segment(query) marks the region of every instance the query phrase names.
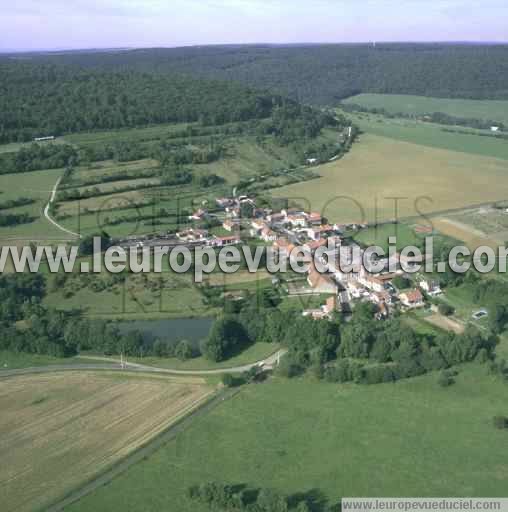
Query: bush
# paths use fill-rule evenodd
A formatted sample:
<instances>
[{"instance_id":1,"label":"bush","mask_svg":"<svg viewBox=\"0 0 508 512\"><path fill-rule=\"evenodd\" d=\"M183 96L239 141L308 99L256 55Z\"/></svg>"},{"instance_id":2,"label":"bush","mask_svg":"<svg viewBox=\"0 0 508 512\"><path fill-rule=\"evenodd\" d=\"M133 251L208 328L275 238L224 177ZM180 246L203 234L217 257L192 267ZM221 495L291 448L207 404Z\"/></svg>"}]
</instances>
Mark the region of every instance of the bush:
<instances>
[{"instance_id":1,"label":"bush","mask_svg":"<svg viewBox=\"0 0 508 512\"><path fill-rule=\"evenodd\" d=\"M493 421L495 428L500 429L508 429L508 417L502 416L498 416L494 417Z\"/></svg>"},{"instance_id":2,"label":"bush","mask_svg":"<svg viewBox=\"0 0 508 512\"><path fill-rule=\"evenodd\" d=\"M441 372L438 380L438 384L442 387L448 387L452 385L455 381L452 375L449 371L445 371Z\"/></svg>"},{"instance_id":3,"label":"bush","mask_svg":"<svg viewBox=\"0 0 508 512\"><path fill-rule=\"evenodd\" d=\"M440 303L438 307L438 310L441 315L446 316L450 316L454 314L455 310L451 305L444 303Z\"/></svg>"},{"instance_id":4,"label":"bush","mask_svg":"<svg viewBox=\"0 0 508 512\"><path fill-rule=\"evenodd\" d=\"M194 352L191 345L189 341L185 340L181 340L176 346L174 351L174 355L181 361L185 361L193 357Z\"/></svg>"},{"instance_id":5,"label":"bush","mask_svg":"<svg viewBox=\"0 0 508 512\"><path fill-rule=\"evenodd\" d=\"M286 378L291 378L295 377L299 375L303 372L303 368L291 360L290 357L286 356L281 361L275 371L276 375Z\"/></svg>"},{"instance_id":6,"label":"bush","mask_svg":"<svg viewBox=\"0 0 508 512\"><path fill-rule=\"evenodd\" d=\"M232 374L226 373L224 374L222 374L221 380L223 385L228 388L235 387L236 383L236 381Z\"/></svg>"}]
</instances>

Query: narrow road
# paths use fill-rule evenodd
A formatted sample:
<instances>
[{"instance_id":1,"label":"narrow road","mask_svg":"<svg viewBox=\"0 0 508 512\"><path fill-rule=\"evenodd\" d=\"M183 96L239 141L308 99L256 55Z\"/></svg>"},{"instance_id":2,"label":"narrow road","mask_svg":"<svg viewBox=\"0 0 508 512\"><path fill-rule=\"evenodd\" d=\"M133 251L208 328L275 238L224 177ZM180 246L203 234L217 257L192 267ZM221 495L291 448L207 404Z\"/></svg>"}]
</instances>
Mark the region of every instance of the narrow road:
<instances>
[{"instance_id":1,"label":"narrow road","mask_svg":"<svg viewBox=\"0 0 508 512\"><path fill-rule=\"evenodd\" d=\"M44 209L44 215L48 221L60 230L64 232L73 236L73 237L82 238L79 234L67 229L56 222L49 214L49 210L51 205L55 200L58 187L63 177L59 177L52 190L50 198L47 204Z\"/></svg>"},{"instance_id":2,"label":"narrow road","mask_svg":"<svg viewBox=\"0 0 508 512\"><path fill-rule=\"evenodd\" d=\"M211 397L202 402L194 409L171 425L163 432L148 442L143 446L134 451L108 469L94 477L89 481L78 487L46 509L47 512L60 512L70 505L107 484L133 466L150 456L185 429L197 418L206 414L226 400L232 398L239 393L241 389L229 389L225 388L218 391ZM151 373L182 376L187 375L202 376L226 373L240 373L261 365L275 365L288 350L280 349L262 361L236 367L205 370L174 370L118 361L114 359L105 357L79 356L83 359L100 362L77 364L50 365L37 367L7 370L0 370L0 379L22 375L48 373L63 371L89 371L104 370L135 373Z\"/></svg>"},{"instance_id":3,"label":"narrow road","mask_svg":"<svg viewBox=\"0 0 508 512\"><path fill-rule=\"evenodd\" d=\"M228 368L224 368L204 370L179 370L162 368L126 362L122 363L118 360L112 358L96 356L77 356L82 359L86 359L92 361L101 361L100 363L96 362L72 364L50 365L17 369L0 369L0 378L5 377L33 374L49 373L63 371L91 371L102 370L117 371L137 373L150 373L183 376L196 376L219 375L226 373L242 373L251 369L254 367L264 365L271 366L276 364L278 360L286 354L287 349L280 349L266 359L250 364Z\"/></svg>"},{"instance_id":4,"label":"narrow road","mask_svg":"<svg viewBox=\"0 0 508 512\"><path fill-rule=\"evenodd\" d=\"M287 353L287 349L281 349L262 360L248 364L234 367L203 370L195 370L191 369L185 370L170 369L144 365L137 363L124 362L124 368L134 370L161 373L166 373L176 375L214 375L226 373L242 373L251 369L254 367L263 365L270 366L274 365ZM121 365L121 361L113 358L97 356L77 356L81 359L87 359L97 361L101 361L118 365Z\"/></svg>"}]
</instances>

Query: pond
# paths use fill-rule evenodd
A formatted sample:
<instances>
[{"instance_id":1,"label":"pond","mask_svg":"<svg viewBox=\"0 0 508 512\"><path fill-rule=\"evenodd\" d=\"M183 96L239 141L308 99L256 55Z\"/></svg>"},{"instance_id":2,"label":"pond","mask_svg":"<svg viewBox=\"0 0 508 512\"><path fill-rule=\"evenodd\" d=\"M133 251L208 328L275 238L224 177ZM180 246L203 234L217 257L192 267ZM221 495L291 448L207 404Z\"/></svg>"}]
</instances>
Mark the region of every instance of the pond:
<instances>
[{"instance_id":1,"label":"pond","mask_svg":"<svg viewBox=\"0 0 508 512\"><path fill-rule=\"evenodd\" d=\"M203 339L207 337L210 327L213 322L213 318L183 318L179 319L167 319L117 322L116 325L122 333L127 333L135 330L140 331L146 343L151 344L155 339L168 340L176 342L182 339L186 339L196 345Z\"/></svg>"}]
</instances>

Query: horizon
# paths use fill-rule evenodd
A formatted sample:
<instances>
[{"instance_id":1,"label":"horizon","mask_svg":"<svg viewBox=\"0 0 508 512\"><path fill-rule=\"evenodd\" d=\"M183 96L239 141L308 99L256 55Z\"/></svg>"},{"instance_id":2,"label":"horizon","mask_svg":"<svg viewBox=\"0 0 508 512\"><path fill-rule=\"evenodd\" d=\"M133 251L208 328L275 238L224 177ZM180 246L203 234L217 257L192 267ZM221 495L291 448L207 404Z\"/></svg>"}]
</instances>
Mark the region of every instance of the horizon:
<instances>
[{"instance_id":1,"label":"horizon","mask_svg":"<svg viewBox=\"0 0 508 512\"><path fill-rule=\"evenodd\" d=\"M33 0L22 0L16 4L4 7L0 24L1 33L0 52L61 51L92 49L174 48L194 46L271 44L278 45L319 44L361 44L375 41L397 43L437 43L508 44L508 29L504 21L508 16L508 6L504 0L488 0L481 5L469 0L438 0L430 5L423 0L412 0L401 5L394 0L368 0L352 5L342 0L317 0L310 5L302 0L279 0L275 2L266 0L175 0L168 5L160 0L108 0L104 3L97 0L75 0L70 4L61 0L49 0L41 4Z\"/></svg>"},{"instance_id":2,"label":"horizon","mask_svg":"<svg viewBox=\"0 0 508 512\"><path fill-rule=\"evenodd\" d=\"M167 50L187 48L228 47L260 47L264 46L277 47L332 46L363 46L376 44L376 46L397 44L408 45L427 45L490 46L508 46L508 40L504 41L486 40L479 41L471 40L430 40L426 41L414 40L381 40L379 41L362 41L340 42L320 42L316 43L303 41L299 42L283 43L268 42L236 43L221 43L195 44L172 46L157 45L151 46L132 46L124 47L120 46L102 47L57 47L35 48L0 48L0 54L23 53L55 53L64 52L68 53L77 52L96 52L121 51L150 50L162 49Z\"/></svg>"}]
</instances>

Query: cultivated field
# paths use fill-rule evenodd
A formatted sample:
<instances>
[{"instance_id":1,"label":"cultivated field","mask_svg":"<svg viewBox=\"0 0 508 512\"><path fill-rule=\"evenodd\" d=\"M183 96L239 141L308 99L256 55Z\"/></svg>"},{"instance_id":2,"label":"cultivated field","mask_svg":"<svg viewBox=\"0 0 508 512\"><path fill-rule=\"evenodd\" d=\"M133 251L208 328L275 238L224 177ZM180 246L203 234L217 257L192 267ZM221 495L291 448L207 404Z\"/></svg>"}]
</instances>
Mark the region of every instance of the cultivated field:
<instances>
[{"instance_id":1,"label":"cultivated field","mask_svg":"<svg viewBox=\"0 0 508 512\"><path fill-rule=\"evenodd\" d=\"M464 324L450 318L437 313L429 316L425 317L425 320L431 324L441 329L453 332L457 334L461 334L464 332L465 328Z\"/></svg>"},{"instance_id":2,"label":"cultivated field","mask_svg":"<svg viewBox=\"0 0 508 512\"><path fill-rule=\"evenodd\" d=\"M95 512L99 510L191 512L205 512L210 509L187 499L187 487L203 482L215 481L246 485L252 488L271 487L287 494L311 493L322 503L337 504L342 496L505 496L508 465L505 454L508 447L507 433L494 429L491 417L506 412L506 384L487 373L487 367L470 365L461 369L454 386L444 389L437 384L438 374L385 385L365 386L316 383L309 379L285 381L276 380L247 388L200 420L148 460L131 468L108 486L99 490L69 508L70 512Z\"/></svg>"},{"instance_id":3,"label":"cultivated field","mask_svg":"<svg viewBox=\"0 0 508 512\"><path fill-rule=\"evenodd\" d=\"M205 398L211 391L200 378L177 379L134 377L93 373L60 373L62 374L16 377L3 381L0 390L0 454L2 462L0 469L0 490L3 511L28 511L42 508L145 443Z\"/></svg>"},{"instance_id":4,"label":"cultivated field","mask_svg":"<svg viewBox=\"0 0 508 512\"><path fill-rule=\"evenodd\" d=\"M440 112L455 117L497 121L508 124L508 101L482 100L470 100L426 97L409 95L371 94L361 94L356 96L351 97L344 101L345 104L357 104L367 108L381 108L392 114L422 115Z\"/></svg>"},{"instance_id":5,"label":"cultivated field","mask_svg":"<svg viewBox=\"0 0 508 512\"><path fill-rule=\"evenodd\" d=\"M440 217L431 220L433 224L441 233L462 241L472 250L474 250L478 247L483 246L488 246L494 249L498 248L503 243L497 241L481 231L468 224L462 222L453 217Z\"/></svg>"},{"instance_id":6,"label":"cultivated field","mask_svg":"<svg viewBox=\"0 0 508 512\"><path fill-rule=\"evenodd\" d=\"M293 199L307 208L319 211L331 221L344 222L373 222L395 218L395 197L399 198L398 217L417 216L421 213L427 213L508 198L508 165L504 160L470 155L463 153L442 150L398 141L369 134L363 135L352 151L342 159L316 168L322 178L275 189L271 193L276 197Z\"/></svg>"},{"instance_id":7,"label":"cultivated field","mask_svg":"<svg viewBox=\"0 0 508 512\"><path fill-rule=\"evenodd\" d=\"M406 142L437 148L467 153L474 155L489 156L497 158L508 159L508 145L506 140L493 137L490 132L481 131L465 128L449 127L408 119L390 119L382 116L370 114L351 114L346 114L365 132Z\"/></svg>"}]
</instances>

